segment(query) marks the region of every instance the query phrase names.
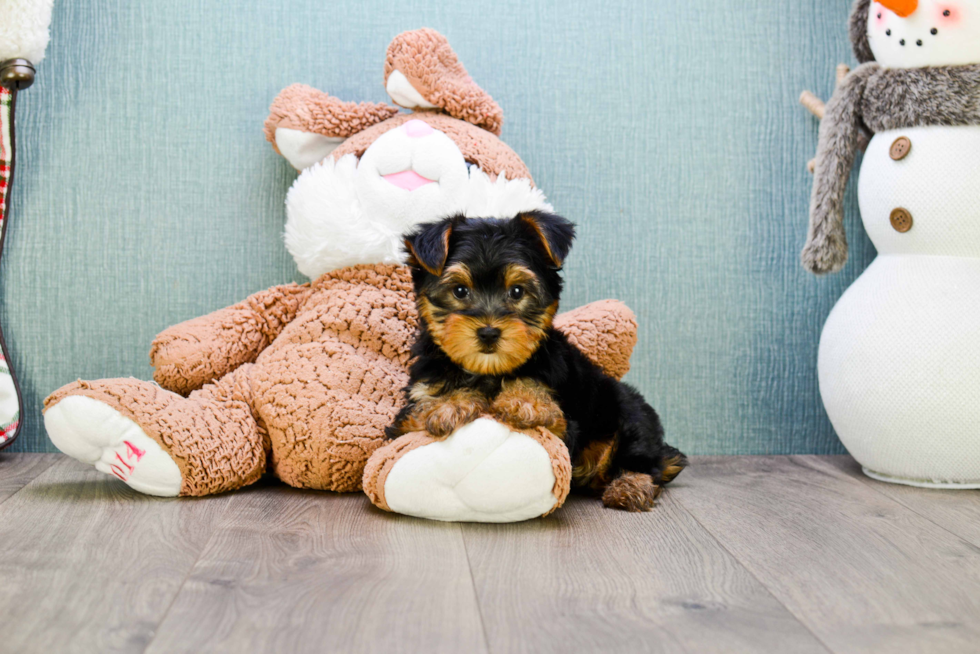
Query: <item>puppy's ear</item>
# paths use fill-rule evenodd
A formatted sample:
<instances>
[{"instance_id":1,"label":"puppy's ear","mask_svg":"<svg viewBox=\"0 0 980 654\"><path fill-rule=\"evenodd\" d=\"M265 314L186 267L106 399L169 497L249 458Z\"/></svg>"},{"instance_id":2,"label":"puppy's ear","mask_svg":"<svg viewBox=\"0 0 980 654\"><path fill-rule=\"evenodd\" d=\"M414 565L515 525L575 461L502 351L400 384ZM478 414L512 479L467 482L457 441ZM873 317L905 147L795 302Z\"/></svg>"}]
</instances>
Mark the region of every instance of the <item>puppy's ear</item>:
<instances>
[{"instance_id":1,"label":"puppy's ear","mask_svg":"<svg viewBox=\"0 0 980 654\"><path fill-rule=\"evenodd\" d=\"M453 227L457 222L457 218L448 218L438 222L419 225L415 230L405 236L405 249L409 256L408 261L409 265L422 268L431 274L437 276L442 274L448 254L449 242Z\"/></svg>"},{"instance_id":2,"label":"puppy's ear","mask_svg":"<svg viewBox=\"0 0 980 654\"><path fill-rule=\"evenodd\" d=\"M519 214L516 220L520 221L525 225L540 239L546 254L554 266L560 268L570 249L575 235L575 225L566 219L560 216L543 212L534 211Z\"/></svg>"}]
</instances>

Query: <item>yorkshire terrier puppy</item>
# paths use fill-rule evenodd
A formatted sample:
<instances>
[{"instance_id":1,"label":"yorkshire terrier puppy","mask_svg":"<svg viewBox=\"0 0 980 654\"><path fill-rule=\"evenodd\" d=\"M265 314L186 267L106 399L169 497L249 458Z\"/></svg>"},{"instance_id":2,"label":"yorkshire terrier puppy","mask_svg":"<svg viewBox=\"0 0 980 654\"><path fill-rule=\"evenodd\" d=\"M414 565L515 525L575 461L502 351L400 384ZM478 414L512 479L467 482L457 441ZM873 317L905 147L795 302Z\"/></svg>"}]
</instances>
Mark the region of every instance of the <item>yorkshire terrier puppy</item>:
<instances>
[{"instance_id":1,"label":"yorkshire terrier puppy","mask_svg":"<svg viewBox=\"0 0 980 654\"><path fill-rule=\"evenodd\" d=\"M420 331L414 349L405 406L385 433L391 438L422 429L439 438L486 414L518 429L543 426L565 441L573 463L573 486L599 493L606 506L631 511L650 510L660 492L688 463L684 454L664 442L663 428L656 412L635 389L608 376L552 326L562 287L560 269L574 239L574 225L560 216L531 211L510 219L472 219L459 216L420 226L405 237L420 319Z\"/></svg>"}]
</instances>

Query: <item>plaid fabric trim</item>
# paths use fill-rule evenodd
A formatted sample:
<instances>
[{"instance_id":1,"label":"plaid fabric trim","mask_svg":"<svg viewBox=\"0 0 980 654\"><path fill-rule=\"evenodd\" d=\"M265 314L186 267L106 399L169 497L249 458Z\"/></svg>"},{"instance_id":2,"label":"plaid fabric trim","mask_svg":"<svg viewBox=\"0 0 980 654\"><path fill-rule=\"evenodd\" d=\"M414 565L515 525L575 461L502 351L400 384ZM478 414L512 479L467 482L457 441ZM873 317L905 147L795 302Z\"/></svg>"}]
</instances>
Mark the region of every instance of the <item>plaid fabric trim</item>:
<instances>
[{"instance_id":1,"label":"plaid fabric trim","mask_svg":"<svg viewBox=\"0 0 980 654\"><path fill-rule=\"evenodd\" d=\"M19 426L19 414L15 414L12 421L5 425L0 426L0 444L2 444L13 439L16 435L17 430Z\"/></svg>"},{"instance_id":2,"label":"plaid fabric trim","mask_svg":"<svg viewBox=\"0 0 980 654\"><path fill-rule=\"evenodd\" d=\"M10 109L12 102L12 93L4 87L0 87L0 229L5 218L6 205L13 154L10 131Z\"/></svg>"},{"instance_id":3,"label":"plaid fabric trim","mask_svg":"<svg viewBox=\"0 0 980 654\"><path fill-rule=\"evenodd\" d=\"M0 446L4 446L9 441L15 437L19 426L19 411L15 411L12 416L0 416ZM5 375L9 376L10 373L2 353L0 353L0 375Z\"/></svg>"},{"instance_id":4,"label":"plaid fabric trim","mask_svg":"<svg viewBox=\"0 0 980 654\"><path fill-rule=\"evenodd\" d=\"M14 154L11 133L12 120L11 111L13 100L13 93L0 85L0 230L2 230L6 216L7 205L10 188L10 177ZM0 448L5 447L16 437L19 424L19 412L15 409L12 415L0 415ZM17 392L10 378L9 366L0 352L0 377L5 378L2 386L4 395Z\"/></svg>"}]
</instances>

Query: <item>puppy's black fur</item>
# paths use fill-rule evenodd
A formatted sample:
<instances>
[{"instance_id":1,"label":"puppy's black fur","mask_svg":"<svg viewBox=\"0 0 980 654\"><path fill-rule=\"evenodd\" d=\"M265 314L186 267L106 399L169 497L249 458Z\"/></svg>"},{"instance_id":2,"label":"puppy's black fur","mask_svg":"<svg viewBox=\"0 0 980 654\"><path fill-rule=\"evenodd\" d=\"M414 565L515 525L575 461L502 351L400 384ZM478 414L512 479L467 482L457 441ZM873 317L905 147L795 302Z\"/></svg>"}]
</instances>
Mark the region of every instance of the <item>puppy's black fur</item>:
<instances>
[{"instance_id":1,"label":"puppy's black fur","mask_svg":"<svg viewBox=\"0 0 980 654\"><path fill-rule=\"evenodd\" d=\"M420 226L405 237L420 316L420 331L413 351L406 405L386 432L390 439L418 428L422 408L437 406L441 397L458 408L462 397L471 408L455 415L460 425L494 403L508 385L515 382L540 388L556 402L565 419L564 441L573 460L576 486L601 492L607 505L634 511L650 509L660 487L679 473L687 463L684 454L664 442L664 431L657 413L635 389L605 374L551 324L562 291L561 266L574 238L574 225L560 216L530 211L511 219L470 219L459 216ZM449 432L459 424L450 418L443 431Z\"/></svg>"}]
</instances>

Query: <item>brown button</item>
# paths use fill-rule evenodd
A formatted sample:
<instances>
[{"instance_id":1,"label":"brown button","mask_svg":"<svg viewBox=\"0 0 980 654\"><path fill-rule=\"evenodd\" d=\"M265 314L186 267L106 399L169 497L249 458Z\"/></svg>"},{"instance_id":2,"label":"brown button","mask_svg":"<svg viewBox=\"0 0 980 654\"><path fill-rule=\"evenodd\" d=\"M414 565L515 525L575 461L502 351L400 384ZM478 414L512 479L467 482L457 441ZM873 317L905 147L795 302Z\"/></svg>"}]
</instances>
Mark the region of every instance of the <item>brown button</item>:
<instances>
[{"instance_id":1,"label":"brown button","mask_svg":"<svg viewBox=\"0 0 980 654\"><path fill-rule=\"evenodd\" d=\"M895 230L901 233L909 232L913 225L913 220L909 211L903 208L895 208L890 215L890 220L891 224Z\"/></svg>"},{"instance_id":2,"label":"brown button","mask_svg":"<svg viewBox=\"0 0 980 654\"><path fill-rule=\"evenodd\" d=\"M909 138L903 136L896 139L891 146L889 153L891 158L896 161L899 161L905 158L910 152L912 145Z\"/></svg>"}]
</instances>

